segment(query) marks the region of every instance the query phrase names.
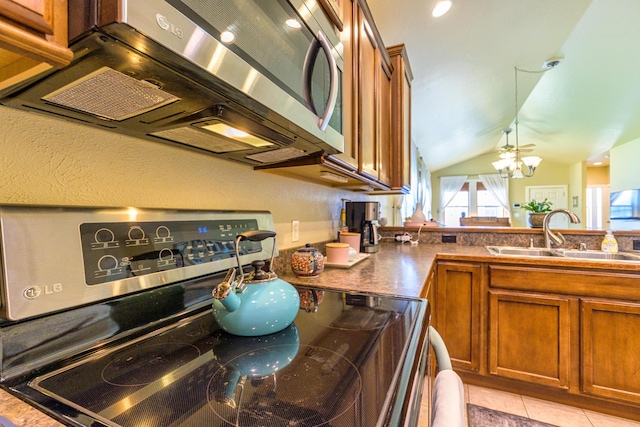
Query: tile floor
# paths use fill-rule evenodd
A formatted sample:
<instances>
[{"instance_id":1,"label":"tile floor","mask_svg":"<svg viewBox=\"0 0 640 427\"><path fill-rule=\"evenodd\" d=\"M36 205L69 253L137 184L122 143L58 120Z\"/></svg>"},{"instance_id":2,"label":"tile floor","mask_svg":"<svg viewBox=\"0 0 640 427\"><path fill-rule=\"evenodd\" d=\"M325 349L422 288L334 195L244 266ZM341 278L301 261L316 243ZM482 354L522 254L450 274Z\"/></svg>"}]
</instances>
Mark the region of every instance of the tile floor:
<instances>
[{"instance_id":1,"label":"tile floor","mask_svg":"<svg viewBox=\"0 0 640 427\"><path fill-rule=\"evenodd\" d=\"M640 427L640 422L628 420L557 403L497 390L464 384L465 402L529 418L563 427ZM419 427L428 426L421 418ZM423 408L420 414L424 414L428 411Z\"/></svg>"}]
</instances>

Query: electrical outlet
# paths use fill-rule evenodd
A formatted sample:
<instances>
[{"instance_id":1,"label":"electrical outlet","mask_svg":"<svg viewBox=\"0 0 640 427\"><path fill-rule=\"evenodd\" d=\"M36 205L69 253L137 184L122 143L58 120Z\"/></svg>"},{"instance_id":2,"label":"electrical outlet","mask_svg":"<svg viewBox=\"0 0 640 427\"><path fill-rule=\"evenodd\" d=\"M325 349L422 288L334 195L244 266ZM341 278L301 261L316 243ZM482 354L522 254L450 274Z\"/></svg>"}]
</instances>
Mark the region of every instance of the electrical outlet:
<instances>
[{"instance_id":1,"label":"electrical outlet","mask_svg":"<svg viewBox=\"0 0 640 427\"><path fill-rule=\"evenodd\" d=\"M633 240L633 250L640 250L640 240Z\"/></svg>"},{"instance_id":2,"label":"electrical outlet","mask_svg":"<svg viewBox=\"0 0 640 427\"><path fill-rule=\"evenodd\" d=\"M442 243L456 243L456 235L442 235L442 240L441 238Z\"/></svg>"},{"instance_id":3,"label":"electrical outlet","mask_svg":"<svg viewBox=\"0 0 640 427\"><path fill-rule=\"evenodd\" d=\"M293 220L291 224L291 242L295 242L299 241L299 221L297 220Z\"/></svg>"}]
</instances>

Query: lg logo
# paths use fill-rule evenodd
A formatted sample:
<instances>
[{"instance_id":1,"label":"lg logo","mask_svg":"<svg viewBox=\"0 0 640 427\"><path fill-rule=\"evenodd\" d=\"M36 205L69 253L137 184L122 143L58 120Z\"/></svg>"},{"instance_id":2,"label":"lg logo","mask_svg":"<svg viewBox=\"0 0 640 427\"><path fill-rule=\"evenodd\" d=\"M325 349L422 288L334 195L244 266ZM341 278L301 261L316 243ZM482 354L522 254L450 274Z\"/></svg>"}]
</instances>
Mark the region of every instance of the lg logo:
<instances>
[{"instance_id":1,"label":"lg logo","mask_svg":"<svg viewBox=\"0 0 640 427\"><path fill-rule=\"evenodd\" d=\"M167 19L164 15L158 13L154 16L156 16L156 21L159 26L164 30L170 32L182 40L184 34L182 29L175 26L170 22Z\"/></svg>"},{"instance_id":2,"label":"lg logo","mask_svg":"<svg viewBox=\"0 0 640 427\"><path fill-rule=\"evenodd\" d=\"M24 297L28 299L34 299L42 295L47 295L62 292L63 288L61 283L57 283L50 285L45 285L44 287L36 286L31 286L25 289L23 292Z\"/></svg>"}]
</instances>

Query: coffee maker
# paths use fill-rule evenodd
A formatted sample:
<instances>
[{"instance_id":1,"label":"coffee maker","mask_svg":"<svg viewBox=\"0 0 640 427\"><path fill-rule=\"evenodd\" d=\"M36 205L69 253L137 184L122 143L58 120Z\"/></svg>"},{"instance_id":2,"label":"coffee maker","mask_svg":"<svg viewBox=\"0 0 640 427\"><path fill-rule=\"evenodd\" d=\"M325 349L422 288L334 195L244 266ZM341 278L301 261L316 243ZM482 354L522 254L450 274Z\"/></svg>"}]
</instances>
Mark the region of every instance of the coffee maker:
<instances>
[{"instance_id":1,"label":"coffee maker","mask_svg":"<svg viewBox=\"0 0 640 427\"><path fill-rule=\"evenodd\" d=\"M378 252L379 241L377 229L379 225L379 202L346 202L346 222L349 232L360 233L360 252L365 253L373 253Z\"/></svg>"}]
</instances>

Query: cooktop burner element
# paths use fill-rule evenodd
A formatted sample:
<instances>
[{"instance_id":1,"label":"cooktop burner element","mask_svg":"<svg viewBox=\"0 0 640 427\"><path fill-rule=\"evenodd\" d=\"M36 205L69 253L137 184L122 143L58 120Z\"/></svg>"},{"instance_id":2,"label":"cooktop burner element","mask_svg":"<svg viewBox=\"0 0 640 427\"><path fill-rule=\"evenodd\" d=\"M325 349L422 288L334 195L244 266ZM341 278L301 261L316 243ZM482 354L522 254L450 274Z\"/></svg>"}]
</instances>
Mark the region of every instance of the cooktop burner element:
<instances>
[{"instance_id":1,"label":"cooktop burner element","mask_svg":"<svg viewBox=\"0 0 640 427\"><path fill-rule=\"evenodd\" d=\"M102 371L102 378L105 383L116 386L143 386L159 379L167 372L172 372L200 355L200 351L196 346L174 342L147 345L128 349L113 359Z\"/></svg>"},{"instance_id":2,"label":"cooktop burner element","mask_svg":"<svg viewBox=\"0 0 640 427\"><path fill-rule=\"evenodd\" d=\"M209 383L208 392L209 404L217 416L232 425L249 426L298 426L351 425L352 417L346 416L344 422L338 422L348 411L352 411L361 392L362 384L358 369L338 352L316 346L301 346L296 357L290 365L271 373L259 372L260 368L256 366L256 358L261 359L265 352L272 352L275 359L280 354L291 352L295 346L274 346L248 352L233 359L216 372ZM259 363L263 369L270 370L273 365L264 360ZM304 392L300 391L300 384L304 384ZM345 352L346 344L340 351Z\"/></svg>"}]
</instances>

